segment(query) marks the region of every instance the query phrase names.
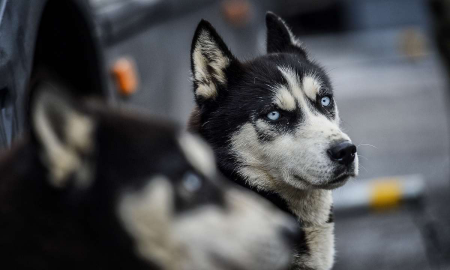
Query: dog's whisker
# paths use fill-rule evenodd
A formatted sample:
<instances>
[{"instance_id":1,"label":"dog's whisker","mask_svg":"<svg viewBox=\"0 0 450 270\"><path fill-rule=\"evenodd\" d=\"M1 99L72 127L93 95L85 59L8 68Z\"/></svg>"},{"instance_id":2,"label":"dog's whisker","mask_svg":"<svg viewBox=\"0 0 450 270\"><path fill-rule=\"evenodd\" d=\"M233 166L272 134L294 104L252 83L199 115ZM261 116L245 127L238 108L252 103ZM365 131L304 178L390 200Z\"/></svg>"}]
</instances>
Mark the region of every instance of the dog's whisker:
<instances>
[{"instance_id":1,"label":"dog's whisker","mask_svg":"<svg viewBox=\"0 0 450 270\"><path fill-rule=\"evenodd\" d=\"M367 172L369 171L362 165L360 163L359 166L365 170Z\"/></svg>"},{"instance_id":2,"label":"dog's whisker","mask_svg":"<svg viewBox=\"0 0 450 270\"><path fill-rule=\"evenodd\" d=\"M363 158L367 160L370 160L368 158L362 155L358 154L357 155L357 156Z\"/></svg>"},{"instance_id":3,"label":"dog's whisker","mask_svg":"<svg viewBox=\"0 0 450 270\"><path fill-rule=\"evenodd\" d=\"M355 129L353 125L349 122L345 120L341 119L339 119L340 123L344 126L345 129L349 128L350 129Z\"/></svg>"},{"instance_id":4,"label":"dog's whisker","mask_svg":"<svg viewBox=\"0 0 450 270\"><path fill-rule=\"evenodd\" d=\"M377 149L377 147L373 145L369 144L360 144L356 146L358 147L363 146L367 146L372 147L376 149Z\"/></svg>"}]
</instances>

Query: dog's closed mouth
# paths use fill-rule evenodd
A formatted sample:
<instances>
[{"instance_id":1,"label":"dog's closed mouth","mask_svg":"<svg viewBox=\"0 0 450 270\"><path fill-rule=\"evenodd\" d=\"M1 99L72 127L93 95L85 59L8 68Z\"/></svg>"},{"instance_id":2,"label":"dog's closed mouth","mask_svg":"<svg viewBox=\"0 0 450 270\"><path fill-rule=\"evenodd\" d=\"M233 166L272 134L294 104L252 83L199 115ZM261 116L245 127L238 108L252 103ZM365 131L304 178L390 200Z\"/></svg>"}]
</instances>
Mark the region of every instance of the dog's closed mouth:
<instances>
[{"instance_id":1,"label":"dog's closed mouth","mask_svg":"<svg viewBox=\"0 0 450 270\"><path fill-rule=\"evenodd\" d=\"M340 183L347 180L350 177L355 176L347 173L346 173L344 174L343 174L334 179L327 184L335 184Z\"/></svg>"},{"instance_id":2,"label":"dog's closed mouth","mask_svg":"<svg viewBox=\"0 0 450 270\"><path fill-rule=\"evenodd\" d=\"M346 173L344 173L333 179L321 187L327 189L332 189L337 188L345 184L347 180L351 177L355 176L354 174Z\"/></svg>"},{"instance_id":3,"label":"dog's closed mouth","mask_svg":"<svg viewBox=\"0 0 450 270\"><path fill-rule=\"evenodd\" d=\"M335 178L327 183L328 184L336 184L342 182L346 180L350 177L354 177L356 175L348 173L344 173ZM296 175L293 175L293 176L296 180L303 181L304 181L304 179Z\"/></svg>"},{"instance_id":4,"label":"dog's closed mouth","mask_svg":"<svg viewBox=\"0 0 450 270\"><path fill-rule=\"evenodd\" d=\"M354 177L355 175L351 173L344 173L335 178L325 184L317 185L311 184L315 187L318 188L333 189L342 186L350 177ZM298 176L294 175L293 176L294 178L299 181L304 181L304 179Z\"/></svg>"}]
</instances>

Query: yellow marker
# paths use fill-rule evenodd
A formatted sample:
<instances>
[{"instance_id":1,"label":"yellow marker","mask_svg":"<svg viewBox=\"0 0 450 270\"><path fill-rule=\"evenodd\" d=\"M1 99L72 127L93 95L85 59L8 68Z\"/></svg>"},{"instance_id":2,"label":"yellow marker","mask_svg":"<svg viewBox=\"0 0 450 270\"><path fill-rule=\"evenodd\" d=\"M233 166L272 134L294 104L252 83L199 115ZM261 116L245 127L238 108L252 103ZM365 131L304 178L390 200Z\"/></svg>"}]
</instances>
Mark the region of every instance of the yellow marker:
<instances>
[{"instance_id":1,"label":"yellow marker","mask_svg":"<svg viewBox=\"0 0 450 270\"><path fill-rule=\"evenodd\" d=\"M129 96L136 92L138 84L137 74L134 62L127 58L119 58L115 63L113 67L112 71L116 79L118 85L118 89L119 93L123 96Z\"/></svg>"},{"instance_id":2,"label":"yellow marker","mask_svg":"<svg viewBox=\"0 0 450 270\"><path fill-rule=\"evenodd\" d=\"M399 206L399 204L406 204L423 198L425 189L425 181L421 175L407 175L405 176L386 177L367 180L368 181L362 180L352 182L339 189L333 193L334 201L334 209L337 211L349 211L358 209L377 210L384 210Z\"/></svg>"},{"instance_id":3,"label":"yellow marker","mask_svg":"<svg viewBox=\"0 0 450 270\"><path fill-rule=\"evenodd\" d=\"M397 179L391 179L387 180L379 181L372 183L370 203L371 207L377 210L381 210L398 206L402 197L402 189L400 181Z\"/></svg>"}]
</instances>

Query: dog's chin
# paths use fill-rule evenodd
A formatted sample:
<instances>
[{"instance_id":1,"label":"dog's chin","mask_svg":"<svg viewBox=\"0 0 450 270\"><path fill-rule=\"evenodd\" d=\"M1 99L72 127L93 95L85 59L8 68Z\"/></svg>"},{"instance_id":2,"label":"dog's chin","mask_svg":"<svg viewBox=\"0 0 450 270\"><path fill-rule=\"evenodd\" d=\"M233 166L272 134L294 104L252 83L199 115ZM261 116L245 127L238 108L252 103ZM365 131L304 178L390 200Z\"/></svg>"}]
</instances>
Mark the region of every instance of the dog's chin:
<instances>
[{"instance_id":1,"label":"dog's chin","mask_svg":"<svg viewBox=\"0 0 450 270\"><path fill-rule=\"evenodd\" d=\"M320 186L321 189L325 189L330 190L338 188L344 185L350 178L356 176L353 174L346 174L348 173L341 175L332 179L326 183Z\"/></svg>"},{"instance_id":2,"label":"dog's chin","mask_svg":"<svg viewBox=\"0 0 450 270\"><path fill-rule=\"evenodd\" d=\"M318 181L309 181L302 177L294 175L293 177L296 182L299 184L294 186L299 186L303 187L299 189L319 189L332 190L340 187L344 185L351 177L355 177L357 175L353 172L344 172L346 173L342 173L337 176L325 179L318 179Z\"/></svg>"},{"instance_id":3,"label":"dog's chin","mask_svg":"<svg viewBox=\"0 0 450 270\"><path fill-rule=\"evenodd\" d=\"M332 177L331 177L318 186L321 188L330 190L338 188L344 185L350 178L355 177L357 176L358 172L357 167L353 164L352 166L348 167L337 167Z\"/></svg>"}]
</instances>

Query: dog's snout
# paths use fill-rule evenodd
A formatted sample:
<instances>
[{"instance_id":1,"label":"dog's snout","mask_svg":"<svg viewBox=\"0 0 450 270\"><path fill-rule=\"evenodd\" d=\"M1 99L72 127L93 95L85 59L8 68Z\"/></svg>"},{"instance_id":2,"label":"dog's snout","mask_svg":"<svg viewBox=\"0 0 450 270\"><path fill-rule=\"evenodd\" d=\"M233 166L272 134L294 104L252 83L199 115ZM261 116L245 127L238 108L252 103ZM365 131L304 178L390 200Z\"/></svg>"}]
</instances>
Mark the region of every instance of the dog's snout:
<instances>
[{"instance_id":1,"label":"dog's snout","mask_svg":"<svg viewBox=\"0 0 450 270\"><path fill-rule=\"evenodd\" d=\"M304 232L303 232L297 222L293 221L288 224L282 227L281 226L280 232L283 238L289 245L293 246L303 241L304 236Z\"/></svg>"},{"instance_id":2,"label":"dog's snout","mask_svg":"<svg viewBox=\"0 0 450 270\"><path fill-rule=\"evenodd\" d=\"M344 141L337 144L330 148L327 152L330 158L334 161L338 162L339 164L348 165L352 163L354 161L356 152L356 146L350 142L348 141Z\"/></svg>"}]
</instances>

